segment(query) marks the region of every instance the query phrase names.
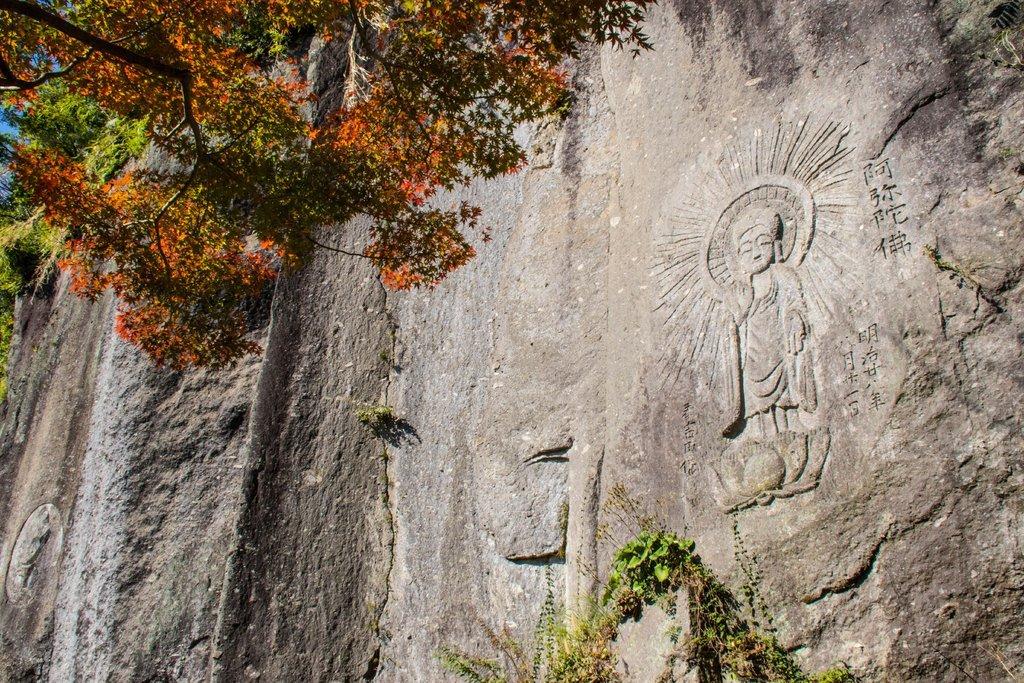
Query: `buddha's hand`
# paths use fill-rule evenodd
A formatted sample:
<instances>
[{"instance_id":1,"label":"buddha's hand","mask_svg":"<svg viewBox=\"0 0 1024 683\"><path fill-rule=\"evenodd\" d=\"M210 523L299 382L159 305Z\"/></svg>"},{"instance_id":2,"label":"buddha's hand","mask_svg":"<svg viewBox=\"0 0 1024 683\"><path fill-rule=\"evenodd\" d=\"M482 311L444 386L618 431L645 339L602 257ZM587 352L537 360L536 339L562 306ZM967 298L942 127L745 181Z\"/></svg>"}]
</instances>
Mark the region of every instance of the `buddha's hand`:
<instances>
[{"instance_id":1,"label":"buddha's hand","mask_svg":"<svg viewBox=\"0 0 1024 683\"><path fill-rule=\"evenodd\" d=\"M800 353L804 350L805 342L807 331L806 325L801 315L795 312L792 312L787 316L786 325L787 350L790 355L796 355Z\"/></svg>"}]
</instances>

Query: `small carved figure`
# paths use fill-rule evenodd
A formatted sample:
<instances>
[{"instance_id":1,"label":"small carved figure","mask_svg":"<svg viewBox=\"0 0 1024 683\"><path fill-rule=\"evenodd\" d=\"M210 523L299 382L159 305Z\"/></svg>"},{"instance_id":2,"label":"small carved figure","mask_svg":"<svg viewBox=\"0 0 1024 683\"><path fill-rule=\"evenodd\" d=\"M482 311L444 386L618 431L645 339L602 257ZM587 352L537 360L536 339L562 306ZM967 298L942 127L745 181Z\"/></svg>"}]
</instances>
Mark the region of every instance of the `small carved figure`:
<instances>
[{"instance_id":1,"label":"small carved figure","mask_svg":"<svg viewBox=\"0 0 1024 683\"><path fill-rule=\"evenodd\" d=\"M39 583L39 574L46 569L59 549L61 543L62 525L60 514L55 505L47 503L39 507L27 518L13 547L7 573L6 590L9 598L16 603L33 594Z\"/></svg>"}]
</instances>

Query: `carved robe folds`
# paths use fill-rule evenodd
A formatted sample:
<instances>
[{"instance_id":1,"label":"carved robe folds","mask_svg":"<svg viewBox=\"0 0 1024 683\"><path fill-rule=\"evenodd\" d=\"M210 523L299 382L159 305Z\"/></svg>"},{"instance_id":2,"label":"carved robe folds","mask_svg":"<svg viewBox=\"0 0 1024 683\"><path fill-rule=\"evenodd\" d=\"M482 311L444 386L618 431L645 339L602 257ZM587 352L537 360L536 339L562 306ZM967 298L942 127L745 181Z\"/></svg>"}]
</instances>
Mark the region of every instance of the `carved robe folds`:
<instances>
[{"instance_id":1,"label":"carved robe folds","mask_svg":"<svg viewBox=\"0 0 1024 683\"><path fill-rule=\"evenodd\" d=\"M796 414L797 408L811 414L817 407L817 394L812 368L813 358L805 343L808 332L799 285L794 275L786 267L774 266L770 274L770 288L758 298L751 289L745 290L750 302L740 305L741 311L734 319L730 336L731 342L726 363L729 377L728 412L731 422L724 431L731 436L753 426L755 434L763 437L802 429Z\"/></svg>"},{"instance_id":2,"label":"carved robe folds","mask_svg":"<svg viewBox=\"0 0 1024 683\"><path fill-rule=\"evenodd\" d=\"M667 199L659 248L660 301L655 309L665 315L664 389L670 392L687 377L686 368L710 372L708 406L723 411L714 426L723 439L709 448L708 482L725 512L768 503L814 490L819 484L831 447L830 427L822 422L821 400L834 400L816 384L816 347L834 326L833 283L843 276L844 234L854 226L856 208L850 201L853 177L849 126L828 120L814 125L805 119L754 128L750 140L741 139L723 148L716 162L702 158L703 173L683 170L676 194ZM690 462L689 473L699 471L690 454L700 450L692 448L681 455ZM699 382L691 382L689 392L702 389Z\"/></svg>"}]
</instances>

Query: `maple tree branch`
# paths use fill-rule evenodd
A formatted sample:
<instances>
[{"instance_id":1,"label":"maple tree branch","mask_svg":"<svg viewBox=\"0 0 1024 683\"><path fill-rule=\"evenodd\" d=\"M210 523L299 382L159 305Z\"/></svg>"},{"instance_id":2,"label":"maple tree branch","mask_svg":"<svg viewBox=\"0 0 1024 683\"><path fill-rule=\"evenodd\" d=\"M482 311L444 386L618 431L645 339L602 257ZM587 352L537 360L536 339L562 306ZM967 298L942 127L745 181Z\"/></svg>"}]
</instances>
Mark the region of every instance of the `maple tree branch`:
<instances>
[{"instance_id":1,"label":"maple tree branch","mask_svg":"<svg viewBox=\"0 0 1024 683\"><path fill-rule=\"evenodd\" d=\"M188 71L162 62L158 60L124 47L115 42L104 39L68 21L58 14L53 13L36 4L22 0L0 0L0 10L17 14L50 27L71 38L105 54L155 73L180 80L189 75Z\"/></svg>"},{"instance_id":2,"label":"maple tree branch","mask_svg":"<svg viewBox=\"0 0 1024 683\"><path fill-rule=\"evenodd\" d=\"M179 200L193 183L198 173L198 164L194 164L188 176L185 180L150 220L150 221L159 234L159 222L171 207L175 203Z\"/></svg>"},{"instance_id":3,"label":"maple tree branch","mask_svg":"<svg viewBox=\"0 0 1024 683\"><path fill-rule=\"evenodd\" d=\"M170 78L179 82L182 92L184 115L196 144L198 157L205 155L205 145L201 128L194 114L194 96L192 90L192 75L189 70L169 64L128 48L120 44L121 39L113 41L102 38L74 24L58 14L51 12L39 5L23 0L0 0L0 10L16 14L51 28L85 45L95 51L100 52L110 57L152 73Z\"/></svg>"},{"instance_id":4,"label":"maple tree branch","mask_svg":"<svg viewBox=\"0 0 1024 683\"><path fill-rule=\"evenodd\" d=\"M149 221L156 232L157 249L170 278L171 268L163 249L159 223L168 210L180 199L195 180L201 163L208 155L202 129L196 117L192 73L187 69L168 64L126 47L122 43L130 38L131 34L112 40L100 37L74 24L58 14L51 12L36 4L22 0L0 0L0 10L16 14L49 27L87 46L89 50L81 57L74 60L64 69L45 75L34 81L23 81L10 88L2 87L8 84L0 80L0 90L10 89L19 90L30 89L54 78L64 75L97 51L123 63L179 82L182 97L183 115L181 121L174 130L179 131L182 125L188 126L195 145L196 156L188 177ZM13 77L8 66L4 63L0 74L6 79ZM159 17L152 25L157 26L165 17Z\"/></svg>"},{"instance_id":5,"label":"maple tree branch","mask_svg":"<svg viewBox=\"0 0 1024 683\"><path fill-rule=\"evenodd\" d=\"M149 223L155 233L155 245L164 267L166 281L170 282L173 278L173 271L166 252L163 247L160 221L173 204L177 202L185 193L196 177L199 165L197 161L193 166L188 177L174 193L161 207L152 218L140 222Z\"/></svg>"},{"instance_id":6,"label":"maple tree branch","mask_svg":"<svg viewBox=\"0 0 1024 683\"><path fill-rule=\"evenodd\" d=\"M165 134L162 135L163 138L169 139L174 137L181 129L187 125L188 121L183 117L172 129Z\"/></svg>"},{"instance_id":7,"label":"maple tree branch","mask_svg":"<svg viewBox=\"0 0 1024 683\"><path fill-rule=\"evenodd\" d=\"M158 248L169 271L170 267L159 241L160 235L159 223L171 207L178 202L196 180L202 159L197 159L193 164L187 177L178 188L152 217L147 222L151 223L157 233L158 239ZM219 154L226 151L239 142L240 136L211 154L206 155L205 159L211 160L219 168L241 180L239 176L228 169L220 163ZM256 125L255 121L241 136L247 135ZM174 129L178 130L185 122L185 118Z\"/></svg>"},{"instance_id":8,"label":"maple tree branch","mask_svg":"<svg viewBox=\"0 0 1024 683\"><path fill-rule=\"evenodd\" d=\"M399 88L395 77L391 69L391 62L372 47L372 43L365 33L358 8L353 0L347 0L353 19L353 24L363 42L365 47L379 61L383 68L392 91L399 104L405 111L406 116L418 126L424 136L428 149L427 157L433 151L434 143L433 138L415 112L415 111ZM350 69L359 67L357 65L350 65Z\"/></svg>"},{"instance_id":9,"label":"maple tree branch","mask_svg":"<svg viewBox=\"0 0 1024 683\"><path fill-rule=\"evenodd\" d=\"M359 258L370 260L375 260L371 257L360 253L350 251L329 245L321 243L316 240L310 235L305 235L306 239L316 247L329 251Z\"/></svg>"},{"instance_id":10,"label":"maple tree branch","mask_svg":"<svg viewBox=\"0 0 1024 683\"><path fill-rule=\"evenodd\" d=\"M0 91L15 91L32 89L42 85L50 80L62 77L92 56L95 50L90 48L86 53L72 60L65 68L43 74L33 79L28 80L18 77L4 60L0 57Z\"/></svg>"},{"instance_id":11,"label":"maple tree branch","mask_svg":"<svg viewBox=\"0 0 1024 683\"><path fill-rule=\"evenodd\" d=\"M180 80L183 100L183 117L186 121L189 128L196 143L197 163L199 158L205 157L206 151L205 144L201 127L194 115L194 97L192 87L192 78L191 73L186 72L187 75Z\"/></svg>"}]
</instances>

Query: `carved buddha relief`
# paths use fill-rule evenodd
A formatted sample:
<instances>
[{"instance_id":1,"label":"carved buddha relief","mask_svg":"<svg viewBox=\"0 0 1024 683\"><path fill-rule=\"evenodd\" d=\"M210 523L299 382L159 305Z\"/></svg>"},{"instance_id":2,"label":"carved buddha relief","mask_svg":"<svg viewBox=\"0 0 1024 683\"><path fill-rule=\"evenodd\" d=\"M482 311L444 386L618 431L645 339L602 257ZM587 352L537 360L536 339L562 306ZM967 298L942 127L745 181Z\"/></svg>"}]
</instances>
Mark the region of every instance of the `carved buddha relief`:
<instances>
[{"instance_id":1,"label":"carved buddha relief","mask_svg":"<svg viewBox=\"0 0 1024 683\"><path fill-rule=\"evenodd\" d=\"M732 511L815 489L831 447L829 429L819 425L819 384L816 376L814 322L831 317L830 286L843 271L837 229L852 202L844 193L851 171L844 164L851 150L843 144L849 130L830 122L813 129L805 122L780 126L766 133L756 132L750 145L728 150L687 199L673 207L657 273L663 284L659 303L669 335L662 362L669 389L686 368L697 368L723 411L714 431L723 439L721 450L713 457L714 482L723 510Z\"/></svg>"},{"instance_id":2,"label":"carved buddha relief","mask_svg":"<svg viewBox=\"0 0 1024 683\"><path fill-rule=\"evenodd\" d=\"M40 586L50 579L50 574L59 554L62 543L63 525L60 513L54 504L47 503L37 508L24 522L12 549L6 573L5 588L9 600L17 604L29 601L39 590Z\"/></svg>"},{"instance_id":3,"label":"carved buddha relief","mask_svg":"<svg viewBox=\"0 0 1024 683\"><path fill-rule=\"evenodd\" d=\"M725 385L728 392L728 412L723 434L729 436L748 427L761 438L800 429L799 411L815 412L817 396L810 348L807 344L808 325L802 293L797 279L786 263L783 241L784 234L795 226L774 207L751 203L751 208L741 213L729 228L737 274L735 290L731 298L732 318L725 361L730 380Z\"/></svg>"}]
</instances>

